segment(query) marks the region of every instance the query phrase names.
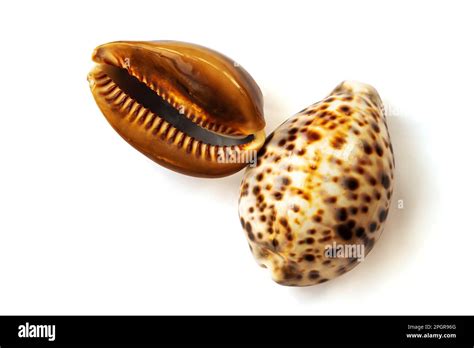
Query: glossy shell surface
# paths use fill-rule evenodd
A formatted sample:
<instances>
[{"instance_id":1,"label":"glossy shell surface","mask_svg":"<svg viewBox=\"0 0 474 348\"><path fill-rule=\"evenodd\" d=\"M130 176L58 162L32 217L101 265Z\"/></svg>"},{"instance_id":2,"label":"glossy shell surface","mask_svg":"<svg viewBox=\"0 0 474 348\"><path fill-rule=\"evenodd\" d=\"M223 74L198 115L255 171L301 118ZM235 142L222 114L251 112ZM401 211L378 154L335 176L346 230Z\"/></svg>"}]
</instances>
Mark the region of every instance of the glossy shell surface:
<instances>
[{"instance_id":1,"label":"glossy shell surface","mask_svg":"<svg viewBox=\"0 0 474 348\"><path fill-rule=\"evenodd\" d=\"M222 54L207 48L189 43L170 41L142 42L119 41L101 45L94 50L92 59L97 64L88 75L91 90L97 104L111 126L128 142L138 150L161 165L185 174L204 177L214 177L230 175L248 164L228 157L232 155L240 159L249 158L251 153L259 149L265 140L262 93L256 83L244 69Z\"/></svg>"},{"instance_id":2,"label":"glossy shell surface","mask_svg":"<svg viewBox=\"0 0 474 348\"><path fill-rule=\"evenodd\" d=\"M274 280L282 285L304 286L318 284L334 278L352 269L368 254L380 236L388 214L394 181L394 157L381 99L373 87L359 82L344 81L327 98L303 110L289 119L273 132L259 152L257 166L247 168L242 182L239 203L239 217L253 255L260 265L269 269Z\"/></svg>"}]
</instances>

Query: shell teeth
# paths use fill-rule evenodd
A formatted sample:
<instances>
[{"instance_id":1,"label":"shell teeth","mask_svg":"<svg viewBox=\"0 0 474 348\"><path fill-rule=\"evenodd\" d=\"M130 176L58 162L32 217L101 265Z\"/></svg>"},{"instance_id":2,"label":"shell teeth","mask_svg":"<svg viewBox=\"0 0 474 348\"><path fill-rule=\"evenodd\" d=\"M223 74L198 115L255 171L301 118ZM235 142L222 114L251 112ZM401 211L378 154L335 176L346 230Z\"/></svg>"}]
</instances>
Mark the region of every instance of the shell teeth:
<instances>
[{"instance_id":1,"label":"shell teeth","mask_svg":"<svg viewBox=\"0 0 474 348\"><path fill-rule=\"evenodd\" d=\"M108 84L113 81L105 74L97 74L93 76L93 77L97 86L102 87Z\"/></svg>"},{"instance_id":2,"label":"shell teeth","mask_svg":"<svg viewBox=\"0 0 474 348\"><path fill-rule=\"evenodd\" d=\"M122 92L118 87L118 86L115 85L108 94L105 98L108 102L112 102L118 98Z\"/></svg>"},{"instance_id":3,"label":"shell teeth","mask_svg":"<svg viewBox=\"0 0 474 348\"><path fill-rule=\"evenodd\" d=\"M126 67L129 74L148 86L151 89L159 96L191 121L201 127L221 134L230 135L237 133L230 128L221 124L214 123L207 120L192 113L190 109L186 108L182 109L180 105L170 96L153 83L147 80L146 76L142 76L135 71L134 69ZM127 98L120 98L121 92L119 88L117 92L114 91L119 87L105 74L95 77L97 85L101 87L104 91L103 93L109 95L106 99L116 105L121 105L121 109L124 110L128 107L132 108L134 105L130 106L130 98L124 94Z\"/></svg>"},{"instance_id":4,"label":"shell teeth","mask_svg":"<svg viewBox=\"0 0 474 348\"><path fill-rule=\"evenodd\" d=\"M223 126L221 130L222 133L225 134L229 134L228 130L229 130L227 126Z\"/></svg>"},{"instance_id":5,"label":"shell teeth","mask_svg":"<svg viewBox=\"0 0 474 348\"><path fill-rule=\"evenodd\" d=\"M124 102L121 108L122 111L128 110L126 109L130 107L130 110L133 103L133 101L127 94Z\"/></svg>"},{"instance_id":6,"label":"shell teeth","mask_svg":"<svg viewBox=\"0 0 474 348\"><path fill-rule=\"evenodd\" d=\"M118 97L111 103L116 106L120 106L121 108L125 102L125 100L129 97L126 94L121 91Z\"/></svg>"},{"instance_id":7,"label":"shell teeth","mask_svg":"<svg viewBox=\"0 0 474 348\"><path fill-rule=\"evenodd\" d=\"M112 81L110 81L110 82L101 87L101 94L106 95L107 95L113 92L118 86Z\"/></svg>"},{"instance_id":8,"label":"shell teeth","mask_svg":"<svg viewBox=\"0 0 474 348\"><path fill-rule=\"evenodd\" d=\"M208 144L193 138L176 128L159 116L141 105L121 90L119 86L106 74L96 74L94 78L96 86L100 87L100 92L109 103L121 111L125 113L124 117L131 123L143 128L155 136L159 136L163 140L172 143L176 143L178 147L192 153L198 158L215 161L220 148L225 148L229 151L233 151L237 153L241 151L240 146L220 146ZM131 75L147 85L151 89L164 100L197 125L203 128L222 134L230 135L235 133L230 127L210 121L193 113L191 109L186 108L180 109L181 106L169 95L160 89L152 83L147 81L146 77L142 77L131 69L127 69Z\"/></svg>"}]
</instances>

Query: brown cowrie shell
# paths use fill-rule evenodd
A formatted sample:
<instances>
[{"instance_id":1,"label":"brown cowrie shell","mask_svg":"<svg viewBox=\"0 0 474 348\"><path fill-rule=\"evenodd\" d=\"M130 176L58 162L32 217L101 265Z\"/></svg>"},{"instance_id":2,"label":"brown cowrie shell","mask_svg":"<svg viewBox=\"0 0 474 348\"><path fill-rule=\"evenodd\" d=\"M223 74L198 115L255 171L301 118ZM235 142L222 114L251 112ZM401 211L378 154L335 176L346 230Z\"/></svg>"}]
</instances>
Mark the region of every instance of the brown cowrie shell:
<instances>
[{"instance_id":1,"label":"brown cowrie shell","mask_svg":"<svg viewBox=\"0 0 474 348\"><path fill-rule=\"evenodd\" d=\"M170 169L189 175L203 177L218 177L232 174L246 166L246 160L255 157L255 153L265 141L262 93L256 83L248 73L226 56L207 48L189 43L170 41L138 42L121 41L104 44L95 49L92 58L96 65L88 75L91 90L97 104L110 124L128 143L153 160Z\"/></svg>"},{"instance_id":2,"label":"brown cowrie shell","mask_svg":"<svg viewBox=\"0 0 474 348\"><path fill-rule=\"evenodd\" d=\"M395 161L382 102L376 90L370 85L353 81L345 81L335 88L331 94L323 100L306 108L286 121L271 134L259 152L257 166L247 168L242 181L239 203L240 220L253 254L258 263L270 270L273 280L283 285L304 286L318 284L339 276L351 270L369 253L381 235L387 216L393 191Z\"/></svg>"}]
</instances>

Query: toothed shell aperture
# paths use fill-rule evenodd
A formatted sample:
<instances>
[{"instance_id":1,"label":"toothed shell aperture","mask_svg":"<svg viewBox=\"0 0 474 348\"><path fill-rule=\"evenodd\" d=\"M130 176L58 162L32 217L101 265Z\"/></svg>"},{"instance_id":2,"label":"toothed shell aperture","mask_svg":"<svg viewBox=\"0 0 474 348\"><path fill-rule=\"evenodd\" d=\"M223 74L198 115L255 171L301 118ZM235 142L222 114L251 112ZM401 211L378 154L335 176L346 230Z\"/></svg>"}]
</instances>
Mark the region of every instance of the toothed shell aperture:
<instances>
[{"instance_id":1,"label":"toothed shell aperture","mask_svg":"<svg viewBox=\"0 0 474 348\"><path fill-rule=\"evenodd\" d=\"M381 235L388 212L393 185L394 157L381 100L375 89L369 85L345 80L327 98L303 110L286 121L271 134L259 152L256 166L247 168L242 181L239 202L239 216L253 254L258 263L270 270L273 280L283 285L304 286L321 283L334 278L352 269L372 248Z\"/></svg>"},{"instance_id":2,"label":"toothed shell aperture","mask_svg":"<svg viewBox=\"0 0 474 348\"><path fill-rule=\"evenodd\" d=\"M243 168L247 163L224 160L230 156L246 158L261 147L264 141L263 99L260 89L252 78L241 66L237 66L231 59L211 49L188 43L172 41L135 42L131 41L120 41L101 45L95 49L92 58L97 64L88 75L91 90L97 104L109 123L128 143L153 160L170 169L189 175L205 177L217 177L231 174Z\"/></svg>"}]
</instances>

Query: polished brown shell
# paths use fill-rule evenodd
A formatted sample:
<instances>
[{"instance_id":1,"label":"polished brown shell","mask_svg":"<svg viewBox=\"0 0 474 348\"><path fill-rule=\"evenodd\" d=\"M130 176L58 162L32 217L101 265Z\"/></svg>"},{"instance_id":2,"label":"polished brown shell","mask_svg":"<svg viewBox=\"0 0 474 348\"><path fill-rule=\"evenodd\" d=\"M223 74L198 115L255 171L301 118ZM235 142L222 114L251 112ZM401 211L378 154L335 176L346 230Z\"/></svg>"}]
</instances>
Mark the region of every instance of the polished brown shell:
<instances>
[{"instance_id":1,"label":"polished brown shell","mask_svg":"<svg viewBox=\"0 0 474 348\"><path fill-rule=\"evenodd\" d=\"M92 59L97 63L88 76L92 92L97 104L112 127L130 144L156 162L168 168L189 175L205 177L217 177L232 174L249 164L242 160L249 159L262 146L264 139L263 99L260 89L251 77L243 68L227 57L213 50L193 44L171 41L150 42L112 42L95 48ZM234 155L234 161L226 161L225 154Z\"/></svg>"}]
</instances>

